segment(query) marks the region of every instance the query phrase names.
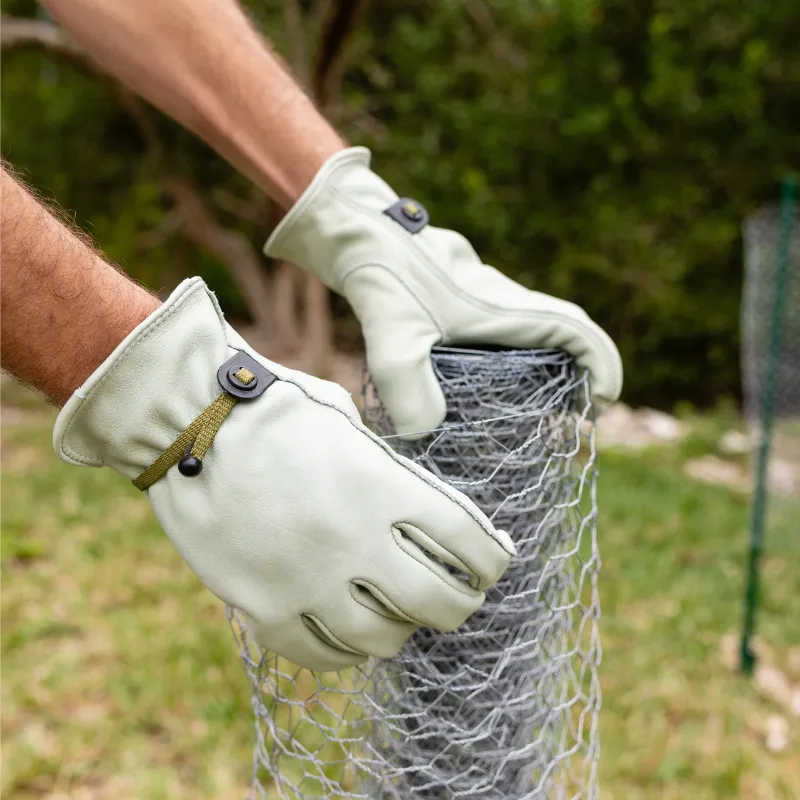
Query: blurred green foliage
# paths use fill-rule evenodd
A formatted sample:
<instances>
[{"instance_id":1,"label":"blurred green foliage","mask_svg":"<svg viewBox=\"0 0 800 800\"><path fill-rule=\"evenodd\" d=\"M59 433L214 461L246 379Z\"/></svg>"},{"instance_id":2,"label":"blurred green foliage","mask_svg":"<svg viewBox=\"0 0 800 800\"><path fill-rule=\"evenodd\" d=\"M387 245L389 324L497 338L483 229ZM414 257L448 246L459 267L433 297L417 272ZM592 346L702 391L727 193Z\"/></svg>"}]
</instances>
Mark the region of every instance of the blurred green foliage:
<instances>
[{"instance_id":1,"label":"blurred green foliage","mask_svg":"<svg viewBox=\"0 0 800 800\"><path fill-rule=\"evenodd\" d=\"M779 176L800 164L800 59L797 55L800 8L795 0L767 0L754 4L715 0L384 0L373 2L355 43L345 81L341 127L351 140L372 147L375 167L397 190L426 202L436 223L463 231L485 259L528 286L572 299L584 308L618 340L626 366L626 400L665 407L681 399L704 405L739 392L738 318L741 287L741 222L746 214L776 197ZM153 233L167 209L141 139L108 85L46 52L18 52L3 58L3 154L86 224L104 249L134 275L157 289L191 273L206 276L234 315L244 309L223 269L179 237L167 235L153 247ZM248 183L205 147L166 119L157 123L177 167L192 175L205 189L249 196ZM279 0L248 3L263 30L283 49L283 25ZM5 12L35 16L37 7L24 0L8 0ZM268 228L235 221L259 245Z\"/></svg>"}]
</instances>

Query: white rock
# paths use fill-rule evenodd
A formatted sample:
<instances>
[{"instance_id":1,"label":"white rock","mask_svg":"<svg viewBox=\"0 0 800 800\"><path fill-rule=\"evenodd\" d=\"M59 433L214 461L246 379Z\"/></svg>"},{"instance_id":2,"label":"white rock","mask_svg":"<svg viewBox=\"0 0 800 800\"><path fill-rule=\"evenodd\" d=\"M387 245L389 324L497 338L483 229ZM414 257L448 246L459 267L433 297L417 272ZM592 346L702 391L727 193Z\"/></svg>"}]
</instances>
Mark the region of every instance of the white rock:
<instances>
[{"instance_id":1,"label":"white rock","mask_svg":"<svg viewBox=\"0 0 800 800\"><path fill-rule=\"evenodd\" d=\"M750 478L743 468L739 465L712 455L708 455L700 458L688 460L683 467L683 471L688 477L708 483L717 484L740 490L748 490L750 486Z\"/></svg>"},{"instance_id":2,"label":"white rock","mask_svg":"<svg viewBox=\"0 0 800 800\"><path fill-rule=\"evenodd\" d=\"M754 447L754 439L749 435L740 431L734 430L728 430L721 438L718 445L720 452L730 455L741 455L746 454L752 451Z\"/></svg>"},{"instance_id":3,"label":"white rock","mask_svg":"<svg viewBox=\"0 0 800 800\"><path fill-rule=\"evenodd\" d=\"M789 726L787 720L778 715L771 715L766 721L766 746L769 751L775 753L783 752L788 748L789 742Z\"/></svg>"},{"instance_id":4,"label":"white rock","mask_svg":"<svg viewBox=\"0 0 800 800\"><path fill-rule=\"evenodd\" d=\"M669 414L652 409L633 410L624 403L616 403L609 407L598 420L597 429L597 445L602 448L620 448L637 449L650 445L676 442L685 435L684 425Z\"/></svg>"},{"instance_id":5,"label":"white rock","mask_svg":"<svg viewBox=\"0 0 800 800\"><path fill-rule=\"evenodd\" d=\"M795 699L795 688L786 674L773 665L763 662L757 662L753 680L754 685L758 692L787 710L793 710Z\"/></svg>"},{"instance_id":6,"label":"white rock","mask_svg":"<svg viewBox=\"0 0 800 800\"><path fill-rule=\"evenodd\" d=\"M606 409L597 422L597 439L599 447L640 447L646 443L640 431L637 430L635 414L631 408L623 403L615 403Z\"/></svg>"},{"instance_id":7,"label":"white rock","mask_svg":"<svg viewBox=\"0 0 800 800\"><path fill-rule=\"evenodd\" d=\"M673 442L680 440L685 434L684 425L674 417L666 413L653 409L643 408L638 411L637 416L640 423L653 438L660 441Z\"/></svg>"},{"instance_id":8,"label":"white rock","mask_svg":"<svg viewBox=\"0 0 800 800\"><path fill-rule=\"evenodd\" d=\"M800 466L795 465L790 462L777 458L772 458L770 462L768 470L768 484L771 489L777 493L790 496L800 494Z\"/></svg>"}]
</instances>

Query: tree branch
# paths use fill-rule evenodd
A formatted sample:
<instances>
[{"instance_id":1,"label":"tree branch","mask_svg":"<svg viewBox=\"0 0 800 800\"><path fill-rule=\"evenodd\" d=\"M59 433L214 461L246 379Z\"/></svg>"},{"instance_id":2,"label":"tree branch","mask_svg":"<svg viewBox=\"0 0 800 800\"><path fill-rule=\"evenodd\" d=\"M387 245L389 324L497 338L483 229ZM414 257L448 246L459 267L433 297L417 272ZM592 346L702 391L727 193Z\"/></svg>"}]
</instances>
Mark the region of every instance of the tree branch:
<instances>
[{"instance_id":1,"label":"tree branch","mask_svg":"<svg viewBox=\"0 0 800 800\"><path fill-rule=\"evenodd\" d=\"M224 189L218 187L211 190L211 197L215 206L222 211L226 212L240 220L248 223L263 226L268 218L271 209L267 198L262 194L250 199L240 197Z\"/></svg>"},{"instance_id":2,"label":"tree branch","mask_svg":"<svg viewBox=\"0 0 800 800\"><path fill-rule=\"evenodd\" d=\"M168 175L162 181L165 192L173 202L181 218L183 230L188 239L217 257L229 270L240 288L255 325L268 336L271 332L270 315L270 295L259 256L247 237L239 231L226 228L219 223L198 189L187 179Z\"/></svg>"},{"instance_id":3,"label":"tree branch","mask_svg":"<svg viewBox=\"0 0 800 800\"><path fill-rule=\"evenodd\" d=\"M0 13L0 46L3 50L15 48L32 47L39 47L84 62L88 60L84 51L69 36L65 31L54 24L46 21L22 18Z\"/></svg>"},{"instance_id":4,"label":"tree branch","mask_svg":"<svg viewBox=\"0 0 800 800\"><path fill-rule=\"evenodd\" d=\"M285 25L290 48L289 59L292 70L297 78L306 90L310 90L309 77L310 64L303 22L303 15L300 7L299 0L284 0L283 4Z\"/></svg>"},{"instance_id":5,"label":"tree branch","mask_svg":"<svg viewBox=\"0 0 800 800\"><path fill-rule=\"evenodd\" d=\"M313 96L323 111L339 99L343 74L346 66L348 47L366 9L367 0L338 0L330 5L320 38L319 54L316 60L312 82Z\"/></svg>"},{"instance_id":6,"label":"tree branch","mask_svg":"<svg viewBox=\"0 0 800 800\"><path fill-rule=\"evenodd\" d=\"M495 22L490 9L485 0L463 0L465 10L479 28L483 30L487 36L489 49L494 57L499 61L504 62L515 68L520 69L525 67L527 60L525 53L521 52L518 47L502 35Z\"/></svg>"}]
</instances>

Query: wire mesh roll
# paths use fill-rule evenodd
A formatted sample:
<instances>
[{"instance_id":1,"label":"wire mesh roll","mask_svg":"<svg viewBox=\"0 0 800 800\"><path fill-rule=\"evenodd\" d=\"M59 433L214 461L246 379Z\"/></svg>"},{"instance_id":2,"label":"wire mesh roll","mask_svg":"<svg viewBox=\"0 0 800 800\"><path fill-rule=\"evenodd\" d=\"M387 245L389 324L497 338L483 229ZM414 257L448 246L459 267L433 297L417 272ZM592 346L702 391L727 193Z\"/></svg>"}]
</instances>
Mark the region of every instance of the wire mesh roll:
<instances>
[{"instance_id":1,"label":"wire mesh roll","mask_svg":"<svg viewBox=\"0 0 800 800\"><path fill-rule=\"evenodd\" d=\"M488 591L485 604L452 634L420 629L393 660L370 662L362 668L321 675L298 669L251 643L238 612L229 613L250 681L256 722L253 797L294 798L360 798L364 800L474 798L493 800L596 797L597 719L600 698L597 671L599 660L597 577L600 563L597 549L593 423L587 379L561 351L485 351L439 348L432 354L434 367L447 402L447 417L441 428L413 441L396 436L372 384L365 384L365 419L397 449L472 498L493 521L513 537L518 553L504 577Z\"/></svg>"},{"instance_id":2,"label":"wire mesh roll","mask_svg":"<svg viewBox=\"0 0 800 800\"><path fill-rule=\"evenodd\" d=\"M742 228L745 250L745 281L741 312L742 344L742 378L745 413L749 422L760 426L763 412L765 390L771 379L774 385L774 408L777 419L797 420L800 416L800 221L793 220L786 246L784 274L780 277L780 218L778 209L768 207L749 217ZM772 355L776 292L782 293L783 312L778 322L780 327L776 350ZM772 376L767 373L770 355L775 359Z\"/></svg>"}]
</instances>

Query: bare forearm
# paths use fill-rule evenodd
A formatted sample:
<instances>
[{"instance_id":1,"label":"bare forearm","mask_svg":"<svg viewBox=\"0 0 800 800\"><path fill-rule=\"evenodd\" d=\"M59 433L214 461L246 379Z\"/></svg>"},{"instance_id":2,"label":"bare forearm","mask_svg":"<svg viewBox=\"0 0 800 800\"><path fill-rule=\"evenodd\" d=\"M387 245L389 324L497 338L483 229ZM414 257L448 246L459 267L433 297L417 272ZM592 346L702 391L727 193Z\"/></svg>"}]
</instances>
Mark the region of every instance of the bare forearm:
<instances>
[{"instance_id":1,"label":"bare forearm","mask_svg":"<svg viewBox=\"0 0 800 800\"><path fill-rule=\"evenodd\" d=\"M89 246L45 209L6 169L1 169L2 215L0 219L0 239L2 243L2 280L0 284L0 319L2 330L2 367L62 405L69 397L130 331L158 307L159 301L108 264Z\"/></svg>"},{"instance_id":2,"label":"bare forearm","mask_svg":"<svg viewBox=\"0 0 800 800\"><path fill-rule=\"evenodd\" d=\"M345 144L307 98L248 21L234 0L46 0L42 3L102 67L121 82L207 141L210 145L286 209L294 203L327 158Z\"/></svg>"}]
</instances>

